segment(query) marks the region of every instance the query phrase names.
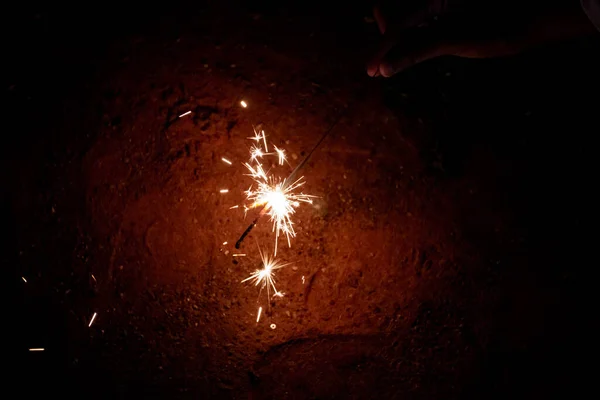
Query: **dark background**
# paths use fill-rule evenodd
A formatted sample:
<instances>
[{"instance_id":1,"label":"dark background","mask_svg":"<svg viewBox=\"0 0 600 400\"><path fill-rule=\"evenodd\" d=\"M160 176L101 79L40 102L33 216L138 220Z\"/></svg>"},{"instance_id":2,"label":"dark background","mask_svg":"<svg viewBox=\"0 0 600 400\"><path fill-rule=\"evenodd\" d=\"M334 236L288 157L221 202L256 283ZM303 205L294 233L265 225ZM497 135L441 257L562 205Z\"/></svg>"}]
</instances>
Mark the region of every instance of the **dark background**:
<instances>
[{"instance_id":1,"label":"dark background","mask_svg":"<svg viewBox=\"0 0 600 400\"><path fill-rule=\"evenodd\" d=\"M6 230L3 260L10 288L4 330L9 332L9 386L15 385L23 397L52 393L84 397L341 398L443 398L574 397L585 388L590 351L595 255L595 199L600 72L598 36L559 43L514 57L492 60L441 59L428 62L389 80L367 78L363 65L379 38L368 5L334 7L312 2L292 4L217 2L173 2L155 5L100 2L68 5L13 5L3 13L3 88L6 99L2 152L2 224ZM261 104L256 119L274 125L275 137L285 130L297 152L307 151L327 125L346 108L341 129L322 150L330 156L313 159L305 174L330 213L313 211L297 215L306 227L289 254L312 279L308 291L284 271L280 283L289 290L289 305L268 315L279 328L254 327L255 294L237 282L239 275L211 278L194 268L178 270L179 247L202 255L210 271L232 265L230 258L211 255L222 240L210 236L231 220L233 237L248 221L222 219L223 211L193 216L207 223L192 246L167 236L148 242L153 225L162 232L184 226L193 217L162 200L161 192L211 206L216 155L230 148L229 139L246 136L248 125L233 107L242 94ZM178 133L208 132L189 147L187 139L170 139L166 121L179 111L207 112L203 96L217 111L176 129ZM131 158L141 176L119 180ZM208 316L221 306L233 313L226 321ZM153 214L166 216L167 225L147 220ZM100 315L91 330L87 325L95 309ZM46 347L45 353L28 353L29 347ZM148 158L135 155L151 146ZM207 182L192 193L193 182ZM361 301L343 300L349 292ZM203 299L190 302L191 292ZM232 183L245 190L246 181Z\"/></svg>"}]
</instances>

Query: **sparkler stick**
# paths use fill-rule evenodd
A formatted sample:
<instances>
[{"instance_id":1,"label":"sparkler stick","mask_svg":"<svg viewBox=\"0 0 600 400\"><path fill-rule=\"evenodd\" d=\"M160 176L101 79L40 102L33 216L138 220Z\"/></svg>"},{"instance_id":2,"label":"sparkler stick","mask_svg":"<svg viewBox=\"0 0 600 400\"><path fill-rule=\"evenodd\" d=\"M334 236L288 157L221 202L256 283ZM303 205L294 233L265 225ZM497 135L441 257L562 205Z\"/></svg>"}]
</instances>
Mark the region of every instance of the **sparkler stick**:
<instances>
[{"instance_id":1,"label":"sparkler stick","mask_svg":"<svg viewBox=\"0 0 600 400\"><path fill-rule=\"evenodd\" d=\"M334 122L323 134L317 143L313 147L306 157L301 161L287 178L283 182L282 186L282 190L284 190L295 183L295 179L299 171L304 167L315 151L321 144L325 139L331 132L341 119L345 113L342 113ZM268 209L268 204L266 204L261 210L258 215L247 228L242 234L236 243L234 248L239 249L241 244L246 237L252 230L257 223L263 215L267 213Z\"/></svg>"}]
</instances>

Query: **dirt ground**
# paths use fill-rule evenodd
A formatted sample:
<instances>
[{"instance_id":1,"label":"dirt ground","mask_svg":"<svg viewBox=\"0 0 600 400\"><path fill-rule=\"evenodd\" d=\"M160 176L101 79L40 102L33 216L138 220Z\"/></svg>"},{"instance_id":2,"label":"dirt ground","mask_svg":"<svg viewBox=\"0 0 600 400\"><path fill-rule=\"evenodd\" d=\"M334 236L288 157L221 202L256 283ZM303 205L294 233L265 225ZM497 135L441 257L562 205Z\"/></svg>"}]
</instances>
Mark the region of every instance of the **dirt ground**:
<instances>
[{"instance_id":1,"label":"dirt ground","mask_svg":"<svg viewBox=\"0 0 600 400\"><path fill-rule=\"evenodd\" d=\"M424 64L390 80L368 79L362 66L378 35L366 7L330 12L313 5L281 6L187 3L141 14L106 7L88 18L71 18L65 9L19 10L6 52L12 60L5 90L9 103L3 150L3 210L9 234L3 264L10 267L17 314L13 326L16 381L26 397L38 392L102 398L127 397L295 399L489 398L571 396L581 387L578 357L587 345L581 330L590 318L580 305L592 263L588 257L596 152L592 144L598 131L599 37L552 46L509 59L491 60L442 59ZM234 244L254 216L229 207L241 203L251 180L243 171L253 125L261 124L272 144L286 148L292 166L302 159L330 124L340 121L303 170L306 192L317 196L313 204L301 204L294 218L297 235L290 248L280 243L277 258L290 264L276 273L278 289L286 294L269 302L253 286L239 283L260 264L256 244L272 249L271 223L262 219L240 248L248 257L233 258ZM243 98L251 105L245 110L238 105ZM257 324L258 306L266 310ZM31 347L44 347L44 352L28 352Z\"/></svg>"}]
</instances>

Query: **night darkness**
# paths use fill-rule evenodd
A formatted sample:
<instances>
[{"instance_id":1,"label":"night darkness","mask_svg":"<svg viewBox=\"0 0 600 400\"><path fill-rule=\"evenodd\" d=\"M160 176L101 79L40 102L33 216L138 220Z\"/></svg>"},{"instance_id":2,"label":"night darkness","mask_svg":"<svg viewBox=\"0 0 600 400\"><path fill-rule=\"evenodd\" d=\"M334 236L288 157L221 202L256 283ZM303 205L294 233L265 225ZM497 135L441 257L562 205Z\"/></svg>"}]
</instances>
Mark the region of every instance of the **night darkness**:
<instances>
[{"instance_id":1,"label":"night darkness","mask_svg":"<svg viewBox=\"0 0 600 400\"><path fill-rule=\"evenodd\" d=\"M176 2L153 5L104 2L64 6L22 4L3 11L4 116L2 134L2 263L9 289L4 321L8 398L56 395L69 398L403 399L579 398L585 386L596 312L589 310L595 264L595 196L600 100L600 34L555 43L509 57L490 59L444 57L419 64L392 78L370 78L364 66L380 38L368 4L333 7L313 2ZM272 223L261 219L237 251L233 245L256 214L236 209L251 182L244 169L254 125L266 131L271 143L286 149L291 168L300 162L333 123L334 128L303 169L306 192L316 196L312 204L300 204L294 217L296 235L290 248L281 237L277 257L290 265L276 271L277 287L285 296L268 300L255 286L240 283L258 266L257 246L273 248ZM266 309L257 324L257 307Z\"/></svg>"}]
</instances>

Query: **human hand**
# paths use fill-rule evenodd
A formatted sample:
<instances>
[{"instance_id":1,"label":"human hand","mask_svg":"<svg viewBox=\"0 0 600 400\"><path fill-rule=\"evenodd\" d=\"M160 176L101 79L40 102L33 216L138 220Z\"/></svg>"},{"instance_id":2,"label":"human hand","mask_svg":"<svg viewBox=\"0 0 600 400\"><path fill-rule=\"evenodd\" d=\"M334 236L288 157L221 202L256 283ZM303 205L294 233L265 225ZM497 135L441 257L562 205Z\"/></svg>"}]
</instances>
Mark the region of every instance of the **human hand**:
<instances>
[{"instance_id":1,"label":"human hand","mask_svg":"<svg viewBox=\"0 0 600 400\"><path fill-rule=\"evenodd\" d=\"M367 73L371 76L380 76L389 77L411 66L436 57L447 55L478 58L483 57L493 57L513 54L538 44L588 33L595 32L594 26L588 20L576 0L495 0L488 2L473 0L387 0L374 8L374 16L380 32L383 36L379 49L367 65Z\"/></svg>"}]
</instances>

